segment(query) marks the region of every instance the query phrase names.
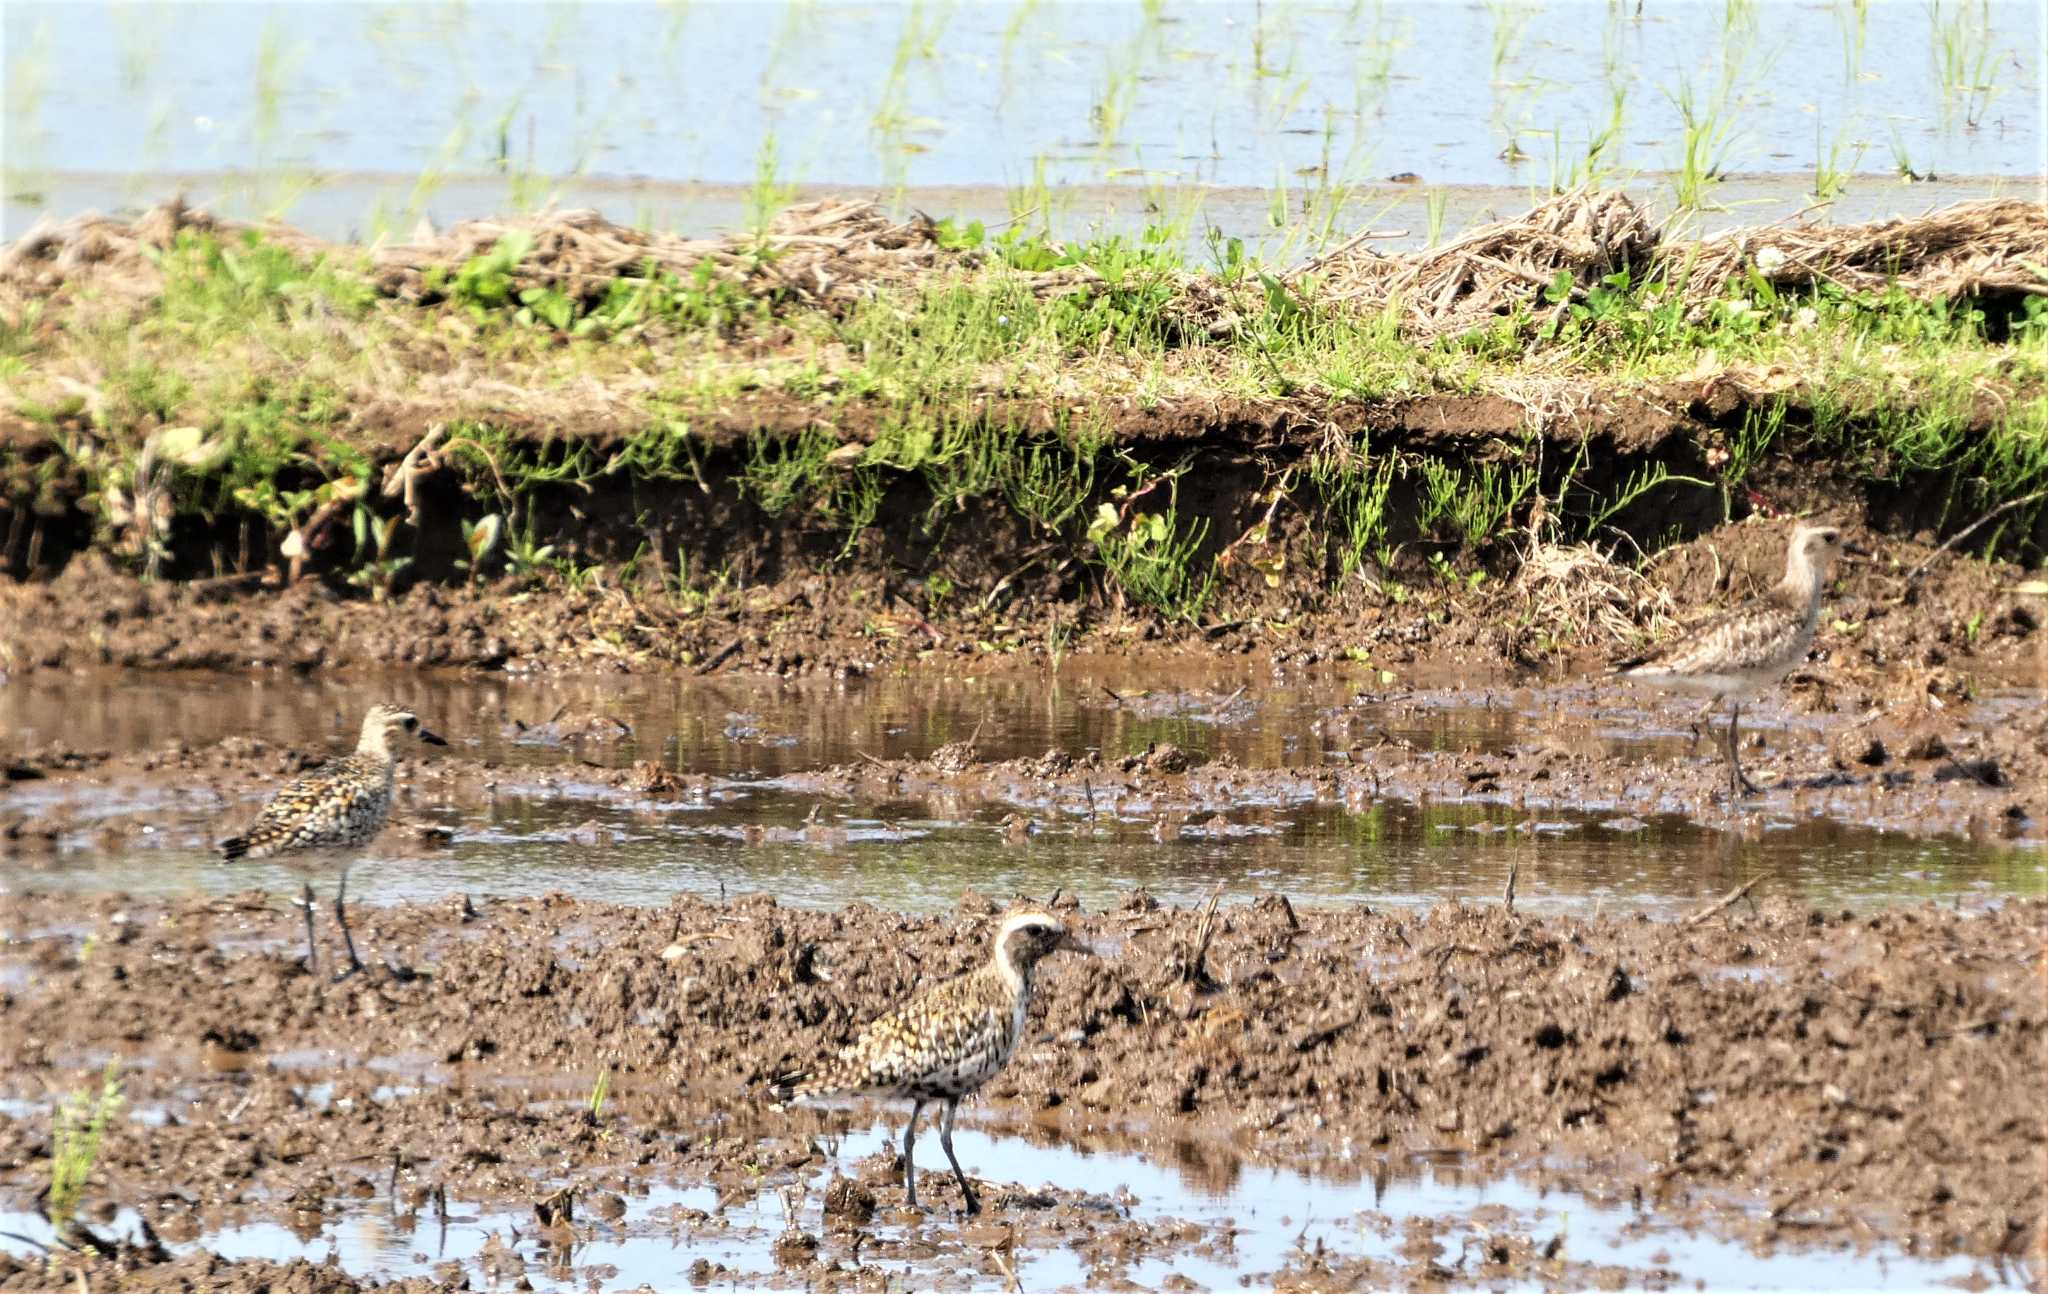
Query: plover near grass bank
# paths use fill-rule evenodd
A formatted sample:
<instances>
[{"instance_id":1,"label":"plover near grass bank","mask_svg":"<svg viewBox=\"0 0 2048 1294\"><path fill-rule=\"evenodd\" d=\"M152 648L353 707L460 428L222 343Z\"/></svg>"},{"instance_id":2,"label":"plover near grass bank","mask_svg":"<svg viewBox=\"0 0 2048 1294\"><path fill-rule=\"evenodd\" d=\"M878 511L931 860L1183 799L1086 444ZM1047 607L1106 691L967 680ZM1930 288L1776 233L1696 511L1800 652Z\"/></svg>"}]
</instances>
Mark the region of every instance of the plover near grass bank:
<instances>
[{"instance_id":1,"label":"plover near grass bank","mask_svg":"<svg viewBox=\"0 0 2048 1294\"><path fill-rule=\"evenodd\" d=\"M1725 743L1731 799L1760 789L1742 773L1739 758L1739 718L1744 702L1779 681L1806 658L1814 638L1823 593L1833 561L1846 550L1840 530L1833 526L1795 524L1788 543L1784 578L1769 591L1685 631L1683 635L1641 657L1617 664L1615 671L1624 678L1732 703Z\"/></svg>"},{"instance_id":2,"label":"plover near grass bank","mask_svg":"<svg viewBox=\"0 0 2048 1294\"><path fill-rule=\"evenodd\" d=\"M391 806L395 765L392 738L410 736L433 745L446 745L444 739L423 727L414 713L397 706L377 704L365 716L355 751L296 778L271 798L247 833L220 842L221 855L229 860L279 857L305 865L338 862L340 873L334 909L350 960L348 975L363 968L345 918L345 888L352 852L369 843L386 826ZM303 889L309 972L318 968L314 929L314 892L309 878Z\"/></svg>"},{"instance_id":3,"label":"plover near grass bank","mask_svg":"<svg viewBox=\"0 0 2048 1294\"><path fill-rule=\"evenodd\" d=\"M787 1076L773 1085L779 1100L853 1094L913 1101L902 1144L907 1205L917 1208L913 1147L919 1116L928 1102L945 1103L939 1140L961 1189L967 1214L978 1212L978 1199L955 1155L951 1137L959 1103L1001 1070L1013 1056L1025 1028L1037 963L1058 949L1088 953L1053 914L1032 908L1007 915L994 935L992 959L982 967L924 990L865 1027L837 1056L809 1073Z\"/></svg>"}]
</instances>

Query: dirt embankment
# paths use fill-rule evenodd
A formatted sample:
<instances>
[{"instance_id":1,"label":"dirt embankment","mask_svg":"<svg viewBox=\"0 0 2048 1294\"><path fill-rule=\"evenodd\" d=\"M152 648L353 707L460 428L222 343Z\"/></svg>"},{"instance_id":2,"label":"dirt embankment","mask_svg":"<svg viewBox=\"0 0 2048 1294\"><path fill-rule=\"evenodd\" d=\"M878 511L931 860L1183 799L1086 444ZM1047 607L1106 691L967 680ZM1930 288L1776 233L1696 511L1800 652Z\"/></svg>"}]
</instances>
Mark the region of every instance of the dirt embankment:
<instances>
[{"instance_id":1,"label":"dirt embankment","mask_svg":"<svg viewBox=\"0 0 2048 1294\"><path fill-rule=\"evenodd\" d=\"M1105 957L1049 963L1027 1045L987 1091L983 1116L1082 1141L1109 1135L1169 1161L1259 1163L1356 1176L1362 1161L1457 1153L1478 1172L1515 1171L1612 1200L1638 1193L1666 1219L1765 1244L1896 1244L1915 1254L2021 1255L2040 1241L2044 1128L2031 1091L2048 1024L2039 978L2044 905L2025 901L1973 915L1927 907L1853 916L1738 900L1684 920L1532 918L1498 906L1445 905L1423 915L1294 909L1278 897L1221 909L1204 948L1197 913L1161 910L1137 892L1114 911L1071 915ZM970 894L951 915L789 911L762 897L638 910L552 898L362 911L357 929L432 973L411 983L314 979L299 965L297 913L258 896L164 904L15 895L0 897L0 1047L8 1096L42 1101L115 1055L139 1119L115 1123L87 1189L90 1204L128 1206L173 1241L246 1217L318 1219L391 1194L394 1212L430 1210L434 1193L525 1208L567 1186L595 1205L655 1181L714 1184L722 1212L792 1184L823 1191L832 1171L818 1147L846 1112L770 1108L760 1085L811 1060L914 987L984 957L996 906ZM900 1177L885 1154L862 1166L857 1193L869 1200L788 1248L785 1280L860 1289L859 1253L994 1272L985 1236L940 1226L900 1249ZM1115 1221L1085 1183L1006 1183L1000 1161L979 1165L1016 1257L1042 1245L1168 1259L1214 1240L1202 1228ZM53 1265L0 1258L6 1288L72 1288L74 1267L127 1288L354 1288L333 1269L162 1259L144 1244ZM1309 1289L1452 1279L1427 1243L1406 1260L1362 1263L1301 1250L1275 1282ZM48 1176L49 1118L0 1117L0 1180L24 1202ZM1489 1269L1463 1278L1590 1282L1596 1271L1526 1237L1489 1246ZM583 1097L601 1067L614 1072L612 1101L593 1117ZM935 1173L922 1188L944 1211L958 1192ZM716 1221L677 1222L683 1242Z\"/></svg>"},{"instance_id":2,"label":"dirt embankment","mask_svg":"<svg viewBox=\"0 0 2048 1294\"><path fill-rule=\"evenodd\" d=\"M1280 668L1346 661L1397 670L1522 669L1531 680L1584 670L1769 586L1782 570L1784 527L1753 522L1720 527L1662 552L1641 576L1582 549L1549 548L1499 580L1323 584L1321 573L1295 569L1188 624L1107 597L1086 569L1014 534L1011 547L960 534L923 552L923 572L888 561L837 563L801 528L729 528L720 541L755 564L728 584L678 598L656 580L602 570L589 578L416 585L383 602L309 579L283 588L259 574L153 584L88 553L51 580L0 581L0 671L92 667L322 670L387 664L476 668L858 675L905 666L982 669L1055 661L1074 652L1131 655L1178 647L1269 658ZM1851 533L1879 555L1838 572L1817 644L1818 657L1897 691L1959 696L1975 682L2039 685L2048 678L2047 602L2016 566L1936 556L1933 544L1854 525Z\"/></svg>"},{"instance_id":3,"label":"dirt embankment","mask_svg":"<svg viewBox=\"0 0 2048 1294\"><path fill-rule=\"evenodd\" d=\"M1780 558L1733 520L1828 512L1892 561L1849 592L1897 615L1872 648L1890 658L1985 650L2030 633L2041 609L2008 596L2017 568L1941 566L1912 591L1898 579L1945 539L2035 563L2048 548L2048 513L2024 438L2040 385L2024 315L2048 226L2032 204L2000 202L1856 228L1777 228L1680 246L1621 194L1575 193L1431 251L1387 258L1347 246L1292 273L1341 339L1377 310L1408 309L1386 362L1425 356L1445 331L1507 329L1479 371L1422 369L1396 380L1281 375L1246 311L1300 312L1252 282L1155 266L1160 298L1137 300L1086 263L1020 268L935 226L848 203L788 212L767 241L653 236L575 214L471 224L420 246L341 250L268 229L277 281L212 320L223 340L195 354L180 302L256 273L196 254L254 233L170 203L131 225L91 218L34 233L0 254L0 310L13 314L24 384L0 409L0 670L114 664L321 667L384 662L854 672L914 657L1043 652L1165 638L1300 657L1469 650L1528 664L1605 652L1669 626L1657 582L1689 562L1676 610L1729 595L1732 567L1769 576ZM1935 346L1932 387L1885 367L1833 385L1770 363L1715 359L1713 311L1731 287L1796 294L1826 283L1984 316ZM1092 303L1143 322L1147 348L1076 333L1006 377L970 365L928 390L924 331L945 332L919 291L999 268L1037 299ZM1581 368L1576 351L1636 346L1625 334L1564 338L1554 326L1617 275L1641 283L1652 265L1687 267L1671 284L1701 328L1660 342L1699 365L1631 381L1628 364ZM353 309L380 325L378 363L329 371L332 389L303 390L268 338L292 302L337 275L359 288L294 343L360 354ZM621 322L602 303L701 269L732 295L729 323ZM871 340L840 332L849 311L880 300L902 315L883 370L865 372ZM130 309L157 329L135 374L93 348ZM596 334L519 318L526 291L557 294ZM218 386L146 373L208 362L236 379ZM659 375L700 360L719 374L671 391ZM490 290L452 286L481 260L496 264ZM1649 585L1633 570L1638 550L1660 555ZM1959 374L1940 345L1974 356Z\"/></svg>"}]
</instances>

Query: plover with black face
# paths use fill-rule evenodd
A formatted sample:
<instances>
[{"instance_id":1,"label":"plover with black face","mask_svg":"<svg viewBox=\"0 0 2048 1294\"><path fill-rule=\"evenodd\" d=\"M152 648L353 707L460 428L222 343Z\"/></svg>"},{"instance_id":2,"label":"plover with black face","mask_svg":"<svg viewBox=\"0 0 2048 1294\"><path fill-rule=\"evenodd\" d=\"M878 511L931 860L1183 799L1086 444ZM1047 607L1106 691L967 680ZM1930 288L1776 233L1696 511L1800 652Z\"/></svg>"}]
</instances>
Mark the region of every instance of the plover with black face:
<instances>
[{"instance_id":1,"label":"plover with black face","mask_svg":"<svg viewBox=\"0 0 2048 1294\"><path fill-rule=\"evenodd\" d=\"M1739 718L1744 702L1781 680L1806 658L1813 643L1824 589L1834 560L1847 550L1838 527L1795 524L1788 543L1784 577L1772 589L1694 627L1644 656L1616 664L1615 673L1624 678L1732 703L1725 742L1731 799L1760 789L1742 773L1739 758Z\"/></svg>"},{"instance_id":2,"label":"plover with black face","mask_svg":"<svg viewBox=\"0 0 2048 1294\"><path fill-rule=\"evenodd\" d=\"M345 892L348 869L353 853L376 837L389 820L396 762L392 739L411 737L433 745L446 745L444 739L423 727L415 714L401 707L378 703L366 714L355 751L296 778L269 800L248 832L220 842L221 855L227 860L281 858L305 865L337 863L341 871L333 910L345 941L352 973L363 968L345 918ZM309 878L303 889L309 970L317 969L317 954L314 933L314 892Z\"/></svg>"},{"instance_id":3,"label":"plover with black face","mask_svg":"<svg viewBox=\"0 0 2048 1294\"><path fill-rule=\"evenodd\" d=\"M1043 910L1029 909L1008 914L995 932L991 959L981 967L920 992L865 1027L836 1057L808 1073L788 1076L774 1085L779 1100L853 1094L913 1101L903 1145L906 1197L909 1207L917 1208L913 1147L919 1115L927 1103L944 1102L940 1140L971 1215L979 1210L978 1197L955 1156L951 1136L959 1103L1003 1069L1018 1048L1029 1010L1035 968L1046 955L1061 949L1087 953L1057 917Z\"/></svg>"}]
</instances>

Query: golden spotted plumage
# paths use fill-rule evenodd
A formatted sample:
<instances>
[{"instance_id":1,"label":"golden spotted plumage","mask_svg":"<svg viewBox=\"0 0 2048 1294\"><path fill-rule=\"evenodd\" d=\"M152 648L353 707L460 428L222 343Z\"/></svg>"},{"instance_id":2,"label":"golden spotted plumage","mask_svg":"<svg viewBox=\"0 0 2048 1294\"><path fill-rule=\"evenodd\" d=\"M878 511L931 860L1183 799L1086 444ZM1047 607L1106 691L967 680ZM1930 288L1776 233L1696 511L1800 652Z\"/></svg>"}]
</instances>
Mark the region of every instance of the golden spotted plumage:
<instances>
[{"instance_id":1,"label":"golden spotted plumage","mask_svg":"<svg viewBox=\"0 0 2048 1294\"><path fill-rule=\"evenodd\" d=\"M229 860L279 857L307 862L330 857L340 858L341 870L335 902L336 918L344 937L352 972L362 967L344 916L348 852L367 844L381 832L389 818L396 761L390 744L393 734L409 734L431 744L445 745L443 739L421 726L416 716L400 707L379 704L366 713L355 751L294 779L268 801L248 831L220 842L222 856ZM303 890L309 969L317 964L312 915L313 891L308 881Z\"/></svg>"},{"instance_id":2,"label":"golden spotted plumage","mask_svg":"<svg viewBox=\"0 0 2048 1294\"><path fill-rule=\"evenodd\" d=\"M1615 672L1630 680L1731 702L1725 748L1729 764L1731 797L1758 789L1740 772L1738 726L1743 701L1781 680L1804 660L1812 648L1830 565L1843 550L1841 533L1831 526L1795 525L1788 542L1784 577L1768 592L1686 630L1682 636L1642 657L1619 664Z\"/></svg>"},{"instance_id":3,"label":"golden spotted plumage","mask_svg":"<svg viewBox=\"0 0 2048 1294\"><path fill-rule=\"evenodd\" d=\"M1028 1014L1036 965L1046 955L1062 948L1082 951L1056 917L1044 912L1029 910L1009 914L996 931L990 962L972 971L922 991L864 1027L837 1055L808 1073L789 1076L776 1083L777 1095L786 1100L847 1094L909 1099L914 1103L904 1140L906 1197L911 1208L917 1207L913 1148L918 1117L925 1103L944 1102L940 1139L970 1214L978 1210L977 1198L954 1153L950 1137L960 1101L1002 1070L1018 1048Z\"/></svg>"},{"instance_id":4,"label":"golden spotted plumage","mask_svg":"<svg viewBox=\"0 0 2048 1294\"><path fill-rule=\"evenodd\" d=\"M871 1023L836 1057L793 1085L793 1097L854 1093L921 1100L947 1100L970 1094L1000 1070L1014 1054L1028 1007L1029 993L1012 993L994 962L929 989Z\"/></svg>"},{"instance_id":5,"label":"golden spotted plumage","mask_svg":"<svg viewBox=\"0 0 2048 1294\"><path fill-rule=\"evenodd\" d=\"M259 859L290 853L364 845L376 836L388 822L396 760L388 754L357 752L330 762L294 780L272 797L248 831L221 843L224 857Z\"/></svg>"}]
</instances>

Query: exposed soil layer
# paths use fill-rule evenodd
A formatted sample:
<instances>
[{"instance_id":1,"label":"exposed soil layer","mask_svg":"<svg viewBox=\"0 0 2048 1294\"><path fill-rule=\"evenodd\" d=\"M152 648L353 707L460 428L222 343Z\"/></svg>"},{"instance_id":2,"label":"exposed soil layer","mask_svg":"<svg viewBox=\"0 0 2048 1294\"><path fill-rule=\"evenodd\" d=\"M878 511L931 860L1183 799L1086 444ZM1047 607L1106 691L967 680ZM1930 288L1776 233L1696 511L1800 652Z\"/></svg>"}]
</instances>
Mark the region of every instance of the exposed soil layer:
<instances>
[{"instance_id":1,"label":"exposed soil layer","mask_svg":"<svg viewBox=\"0 0 2048 1294\"><path fill-rule=\"evenodd\" d=\"M334 669L378 664L483 668L859 675L915 663L952 668L1041 661L1075 651L1128 654L1185 646L1301 667L1348 659L1390 668L1524 668L1532 678L1594 667L1649 635L1675 633L1683 620L1766 589L1782 571L1784 527L1746 522L1662 551L1641 578L1605 560L1529 563L1513 577L1474 586L1431 580L1390 594L1353 584L1326 591L1317 573L1297 570L1235 612L1191 624L1093 599L1086 577L1012 542L1013 565L974 537L925 549L923 574L883 560L837 565L801 530L729 531L728 543L751 536L758 575L685 599L606 573L578 585L554 577L536 584L416 585L384 603L345 594L315 579L280 588L257 575L150 584L90 553L70 563L55 580L0 581L0 671L83 667ZM1879 557L1843 568L1829 598L1816 653L1894 690L1953 694L1971 679L2042 684L2048 677L2048 637L2038 633L2048 605L2017 567L1934 555L1932 544L1850 528ZM959 582L929 564L934 551Z\"/></svg>"},{"instance_id":2,"label":"exposed soil layer","mask_svg":"<svg viewBox=\"0 0 2048 1294\"><path fill-rule=\"evenodd\" d=\"M1912 1253L2022 1256L2038 1243L2044 1203L2039 1103L2031 1099L2048 1024L2039 957L2048 904L2020 900L1972 915L1930 906L1857 915L1730 901L1693 919L1533 918L1498 905L1445 905L1424 914L1292 909L1282 898L1220 908L1204 950L1198 913L1163 910L1134 892L1114 911L1071 915L1103 957L1048 962L1030 1037L977 1115L1102 1145L1108 1137L1171 1162L1211 1163L1226 1183L1237 1159L1357 1176L1362 1161L1460 1155L1474 1169L1654 1205L1661 1222L1697 1224L1759 1245L1886 1243ZM674 1225L687 1241L721 1214L798 1182L825 1195L828 1235L797 1231L778 1246L775 1284L865 1289L874 1272L847 1262L848 1244L869 1256L988 1272L990 1247L1027 1259L1037 1246L1077 1246L1101 1263L1200 1253L1218 1238L1198 1226L1121 1219L1080 1181L1038 1190L981 1164L991 1214L948 1223L958 1192L926 1159L930 1218L902 1212L900 1170L886 1154L834 1185L820 1141L849 1116L841 1110L780 1109L763 1101L763 1084L800 1067L916 986L984 957L997 906L971 893L955 912L796 911L749 896L726 904L681 900L660 910L542 898L363 910L358 929L428 972L410 981L309 975L297 954L300 917L260 894L161 905L117 897L0 896L0 1050L6 1091L32 1112L0 1120L0 1180L23 1206L49 1174L47 1092L73 1088L113 1055L133 1108L153 1114L115 1122L88 1187L87 1225L132 1207L161 1237L190 1237L229 1218L335 1216L347 1203L391 1195L394 1210L430 1208L436 1189L465 1200L539 1209L539 1228L517 1243L545 1247L552 1226L587 1225L651 1182L712 1184L720 1205ZM5 1288L73 1288L75 1268L124 1287L343 1290L357 1287L336 1269L172 1260L141 1240L99 1257L0 1262ZM1539 1239L1501 1239L1480 1268L1454 1272L1424 1235L1408 1257L1363 1267L1338 1255L1296 1254L1275 1281L1311 1290L1355 1283L1601 1279ZM591 1115L585 1095L597 1070L614 1073L611 1101ZM565 1186L583 1201L580 1224L553 1220ZM459 1288L460 1270L413 1288Z\"/></svg>"}]
</instances>

